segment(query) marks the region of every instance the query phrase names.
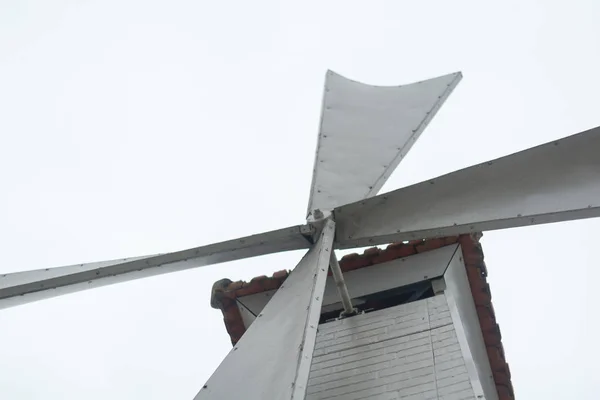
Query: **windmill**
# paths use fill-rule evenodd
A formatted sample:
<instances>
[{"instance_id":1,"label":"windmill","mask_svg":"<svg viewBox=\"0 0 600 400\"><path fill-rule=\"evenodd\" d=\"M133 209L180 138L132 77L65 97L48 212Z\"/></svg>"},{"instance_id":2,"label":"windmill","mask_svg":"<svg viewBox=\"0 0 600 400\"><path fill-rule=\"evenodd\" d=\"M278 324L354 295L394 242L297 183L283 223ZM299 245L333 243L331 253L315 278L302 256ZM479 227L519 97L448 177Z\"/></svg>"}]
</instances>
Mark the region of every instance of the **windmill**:
<instances>
[{"instance_id":1,"label":"windmill","mask_svg":"<svg viewBox=\"0 0 600 400\"><path fill-rule=\"evenodd\" d=\"M344 310L339 318L348 318L356 313L334 250L572 220L600 216L600 127L381 195L377 194L461 79L459 72L403 86L377 87L355 82L329 71L326 78L318 140L305 224L170 253L6 274L0 275L0 309L82 290L165 273L284 251L306 249L305 255L244 335L199 392L195 399L228 399L231 393L231 382L240 380L245 397L251 399L305 399L328 269L332 273ZM262 364L260 369L255 364L259 358Z\"/></svg>"}]
</instances>

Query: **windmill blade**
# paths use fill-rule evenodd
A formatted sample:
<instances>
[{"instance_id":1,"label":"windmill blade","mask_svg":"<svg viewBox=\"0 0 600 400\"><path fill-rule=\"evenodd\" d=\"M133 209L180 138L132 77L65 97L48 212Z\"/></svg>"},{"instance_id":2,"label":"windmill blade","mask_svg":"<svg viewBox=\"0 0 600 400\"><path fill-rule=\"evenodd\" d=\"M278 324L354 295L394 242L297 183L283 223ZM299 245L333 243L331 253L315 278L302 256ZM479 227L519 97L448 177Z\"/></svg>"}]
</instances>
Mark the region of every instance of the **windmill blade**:
<instances>
[{"instance_id":1,"label":"windmill blade","mask_svg":"<svg viewBox=\"0 0 600 400\"><path fill-rule=\"evenodd\" d=\"M320 127L308 208L309 219L314 210L330 211L336 207L376 195L394 170L410 149L463 76L460 72L404 86L384 87L367 85L347 79L328 70L325 85Z\"/></svg>"},{"instance_id":2,"label":"windmill blade","mask_svg":"<svg viewBox=\"0 0 600 400\"><path fill-rule=\"evenodd\" d=\"M492 161L474 166L363 201L337 208L334 213L337 224L336 245L342 248L379 244L412 239L420 239L457 234L579 219L600 216L600 126L587 131Z\"/></svg>"},{"instance_id":3,"label":"windmill blade","mask_svg":"<svg viewBox=\"0 0 600 400\"><path fill-rule=\"evenodd\" d=\"M171 253L117 260L5 274L0 274L0 309L87 289L197 267L285 251L309 248L311 244L309 239L314 230L305 224L237 239Z\"/></svg>"},{"instance_id":4,"label":"windmill blade","mask_svg":"<svg viewBox=\"0 0 600 400\"><path fill-rule=\"evenodd\" d=\"M334 236L335 224L328 218L316 244L311 248L254 321L238 343L227 356L194 399L226 400L241 398L248 400L276 399L281 400L304 400L313 353Z\"/></svg>"}]
</instances>

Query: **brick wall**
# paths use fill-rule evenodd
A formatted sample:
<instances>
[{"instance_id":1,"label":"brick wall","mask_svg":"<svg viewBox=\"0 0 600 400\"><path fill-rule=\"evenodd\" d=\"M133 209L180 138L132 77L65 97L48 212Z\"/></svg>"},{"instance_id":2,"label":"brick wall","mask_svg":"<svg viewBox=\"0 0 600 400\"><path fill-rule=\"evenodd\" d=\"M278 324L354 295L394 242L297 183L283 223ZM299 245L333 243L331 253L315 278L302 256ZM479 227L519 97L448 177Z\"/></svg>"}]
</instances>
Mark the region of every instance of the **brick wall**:
<instances>
[{"instance_id":1,"label":"brick wall","mask_svg":"<svg viewBox=\"0 0 600 400\"><path fill-rule=\"evenodd\" d=\"M330 399L343 400L376 399L382 400L393 399L437 399L452 400L475 399L448 308L446 297L442 294L431 298L320 325L311 370L306 400L319 400Z\"/></svg>"}]
</instances>

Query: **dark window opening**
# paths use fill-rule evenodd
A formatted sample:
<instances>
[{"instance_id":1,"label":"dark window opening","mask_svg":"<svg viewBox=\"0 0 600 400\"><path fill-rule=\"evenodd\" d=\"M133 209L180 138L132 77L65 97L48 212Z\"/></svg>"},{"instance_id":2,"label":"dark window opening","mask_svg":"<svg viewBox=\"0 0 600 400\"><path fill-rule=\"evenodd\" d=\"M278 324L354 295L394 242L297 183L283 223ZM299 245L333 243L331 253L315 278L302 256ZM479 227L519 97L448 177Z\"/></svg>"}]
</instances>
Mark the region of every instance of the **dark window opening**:
<instances>
[{"instance_id":1,"label":"dark window opening","mask_svg":"<svg viewBox=\"0 0 600 400\"><path fill-rule=\"evenodd\" d=\"M434 296L434 292L432 286L431 281L423 281L417 283L372 294L355 299L353 299L353 303L360 313L367 313L428 298ZM319 323L325 323L339 318L343 308L322 313Z\"/></svg>"}]
</instances>

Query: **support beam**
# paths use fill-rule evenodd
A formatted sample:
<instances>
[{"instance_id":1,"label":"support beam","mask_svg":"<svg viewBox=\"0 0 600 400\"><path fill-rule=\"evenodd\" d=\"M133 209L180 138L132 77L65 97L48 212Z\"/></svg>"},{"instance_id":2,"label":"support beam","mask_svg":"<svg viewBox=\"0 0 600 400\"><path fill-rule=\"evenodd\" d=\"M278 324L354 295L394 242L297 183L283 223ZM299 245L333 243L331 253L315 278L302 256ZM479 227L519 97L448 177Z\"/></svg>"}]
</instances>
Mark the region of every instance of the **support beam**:
<instances>
[{"instance_id":1,"label":"support beam","mask_svg":"<svg viewBox=\"0 0 600 400\"><path fill-rule=\"evenodd\" d=\"M332 251L330 261L330 268L332 272L332 275L342 302L344 309L342 316L347 316L355 314L356 310L353 306L351 300L338 260L334 251Z\"/></svg>"}]
</instances>

